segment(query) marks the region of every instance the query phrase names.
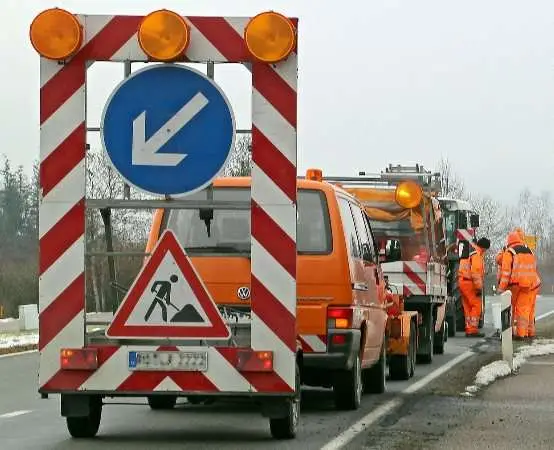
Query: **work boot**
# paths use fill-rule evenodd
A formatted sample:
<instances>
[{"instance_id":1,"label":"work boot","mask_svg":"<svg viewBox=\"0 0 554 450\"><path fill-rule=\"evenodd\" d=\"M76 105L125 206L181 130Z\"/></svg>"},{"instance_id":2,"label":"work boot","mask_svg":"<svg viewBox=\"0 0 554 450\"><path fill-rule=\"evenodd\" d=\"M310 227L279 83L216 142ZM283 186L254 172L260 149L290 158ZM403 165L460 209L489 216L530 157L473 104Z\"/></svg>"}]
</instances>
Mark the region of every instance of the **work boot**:
<instances>
[{"instance_id":1,"label":"work boot","mask_svg":"<svg viewBox=\"0 0 554 450\"><path fill-rule=\"evenodd\" d=\"M524 341L528 338L522 336L514 335L512 336L512 340L517 341Z\"/></svg>"},{"instance_id":2,"label":"work boot","mask_svg":"<svg viewBox=\"0 0 554 450\"><path fill-rule=\"evenodd\" d=\"M480 332L477 332L473 333L466 333L466 337L471 338L481 338L485 337L485 334Z\"/></svg>"}]
</instances>

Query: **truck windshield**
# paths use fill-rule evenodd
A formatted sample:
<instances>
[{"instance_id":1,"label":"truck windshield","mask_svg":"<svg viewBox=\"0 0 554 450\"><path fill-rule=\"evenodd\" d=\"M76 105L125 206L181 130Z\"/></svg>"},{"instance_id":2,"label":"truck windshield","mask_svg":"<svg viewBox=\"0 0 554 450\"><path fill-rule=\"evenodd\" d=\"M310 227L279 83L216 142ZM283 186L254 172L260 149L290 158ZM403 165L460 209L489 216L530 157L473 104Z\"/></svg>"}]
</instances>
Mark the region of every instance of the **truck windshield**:
<instances>
[{"instance_id":1,"label":"truck windshield","mask_svg":"<svg viewBox=\"0 0 554 450\"><path fill-rule=\"evenodd\" d=\"M176 233L180 241L188 252L195 255L228 254L243 255L250 252L251 245L250 224L250 210L213 209L213 219L210 219L212 211L202 213L198 210L171 210L169 217L167 227ZM322 191L314 190L307 190L299 189L297 196L297 218L297 250L299 254L328 254L331 250L331 234L329 216L326 199ZM250 201L250 188L213 188L213 201ZM192 200L207 200L206 190L187 197Z\"/></svg>"}]
</instances>

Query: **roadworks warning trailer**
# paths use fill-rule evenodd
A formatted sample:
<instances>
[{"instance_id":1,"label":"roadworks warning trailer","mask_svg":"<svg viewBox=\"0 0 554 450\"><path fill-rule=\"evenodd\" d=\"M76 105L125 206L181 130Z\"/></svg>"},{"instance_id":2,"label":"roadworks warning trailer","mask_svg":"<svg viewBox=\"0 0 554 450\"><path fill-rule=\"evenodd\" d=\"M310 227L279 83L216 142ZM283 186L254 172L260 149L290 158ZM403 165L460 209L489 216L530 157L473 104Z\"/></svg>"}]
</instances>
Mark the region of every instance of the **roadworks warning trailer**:
<instances>
[{"instance_id":1,"label":"roadworks warning trailer","mask_svg":"<svg viewBox=\"0 0 554 450\"><path fill-rule=\"evenodd\" d=\"M76 15L61 9L49 9L37 15L30 29L31 42L40 55L41 190L40 211L39 349L40 353L39 393L61 395L61 412L73 437L90 438L98 432L105 397L146 397L152 409L172 408L178 396L226 396L255 398L270 423L271 434L277 439L295 437L300 411L299 361L301 346L296 337L296 201L297 21L270 11L254 17L191 17L160 9L146 16ZM165 233L135 279L105 332L90 330L85 299L86 262L92 257L116 258L122 254L144 258L144 253L106 251L104 255L85 252L85 221L88 210L99 210L109 219L111 209L163 209L234 208L251 210L251 274L256 281L251 290L252 321L248 326L248 345L237 345L231 325L225 323L174 234ZM251 200L242 202L192 202L186 195L209 187L225 166L235 142L235 119L226 97L213 81L214 64L241 63L252 72L252 144L253 168ZM89 198L86 183L87 132L101 132L103 148L113 168L127 184L148 194L150 198ZM86 69L97 61L123 63L127 77L113 92L105 108L100 127L86 126ZM207 63L207 76L185 65L175 63ZM131 62L159 63L131 73Z\"/></svg>"},{"instance_id":2,"label":"roadworks warning trailer","mask_svg":"<svg viewBox=\"0 0 554 450\"><path fill-rule=\"evenodd\" d=\"M392 304L389 308L388 335L388 350L391 375L400 378L406 378L413 375L415 361L431 363L434 355L443 353L446 340L448 325L445 320L445 313L448 300L446 270L446 250L440 205L436 197L440 187L437 175L425 170L422 166L390 166L380 174L368 174L361 172L358 177L330 177L325 180L340 184L344 189L358 198L364 206L371 222L373 232L380 248L382 270L386 277Z\"/></svg>"}]
</instances>

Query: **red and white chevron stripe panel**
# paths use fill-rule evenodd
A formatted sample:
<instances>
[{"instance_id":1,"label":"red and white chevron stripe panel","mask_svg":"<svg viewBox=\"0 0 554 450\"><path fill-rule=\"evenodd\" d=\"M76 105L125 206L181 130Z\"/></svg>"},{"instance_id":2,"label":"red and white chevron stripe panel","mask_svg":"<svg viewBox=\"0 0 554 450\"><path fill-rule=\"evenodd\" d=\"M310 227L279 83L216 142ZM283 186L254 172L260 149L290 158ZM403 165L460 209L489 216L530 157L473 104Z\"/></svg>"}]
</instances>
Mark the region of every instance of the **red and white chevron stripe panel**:
<instances>
[{"instance_id":1,"label":"red and white chevron stripe panel","mask_svg":"<svg viewBox=\"0 0 554 450\"><path fill-rule=\"evenodd\" d=\"M296 320L296 263L297 55L295 51L285 61L271 65L252 61L252 126L253 130L252 221L252 314L251 345L254 350L274 351L274 373L247 376L238 372L226 361L232 349L210 348L209 371L203 375L192 373L156 374L145 372L129 374L125 357L130 346L100 348L102 367L93 373L69 372L60 369L60 349L84 347L85 323L84 227L85 223L85 83L86 69L96 61L149 61L138 45L137 32L142 16L94 16L77 16L83 26L85 40L79 52L64 65L41 58L40 122L41 126L40 173L41 177L39 291L40 325L40 368L39 383L42 390L54 391L80 389L146 391L154 389L187 391L194 390L292 392L295 384ZM184 17L191 29L190 43L182 62L219 62L250 63L251 59L243 41L243 32L249 18L221 17Z\"/></svg>"},{"instance_id":2,"label":"red and white chevron stripe panel","mask_svg":"<svg viewBox=\"0 0 554 450\"><path fill-rule=\"evenodd\" d=\"M399 262L383 263L382 268L384 275L388 276L390 284L394 293L402 294L405 296L415 295L420 296L446 297L447 293L447 288L446 267L438 263L432 263L425 264L413 261L397 261Z\"/></svg>"},{"instance_id":3,"label":"red and white chevron stripe panel","mask_svg":"<svg viewBox=\"0 0 554 450\"><path fill-rule=\"evenodd\" d=\"M467 229L457 229L456 232L456 238L457 240L461 240L472 241L475 236L475 229L471 228Z\"/></svg>"},{"instance_id":4,"label":"red and white chevron stripe panel","mask_svg":"<svg viewBox=\"0 0 554 450\"><path fill-rule=\"evenodd\" d=\"M325 353L327 350L327 335L300 335L299 339L304 353Z\"/></svg>"}]
</instances>

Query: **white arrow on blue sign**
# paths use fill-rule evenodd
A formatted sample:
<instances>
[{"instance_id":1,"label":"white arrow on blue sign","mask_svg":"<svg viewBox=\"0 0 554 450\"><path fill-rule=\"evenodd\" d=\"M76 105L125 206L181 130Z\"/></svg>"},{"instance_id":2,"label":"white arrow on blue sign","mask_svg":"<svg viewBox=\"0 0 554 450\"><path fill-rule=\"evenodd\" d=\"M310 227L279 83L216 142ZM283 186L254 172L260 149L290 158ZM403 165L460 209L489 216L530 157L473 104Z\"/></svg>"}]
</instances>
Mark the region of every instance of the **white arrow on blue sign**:
<instances>
[{"instance_id":1,"label":"white arrow on blue sign","mask_svg":"<svg viewBox=\"0 0 554 450\"><path fill-rule=\"evenodd\" d=\"M102 144L113 166L130 185L149 193L167 195L187 195L207 187L220 173L228 160L235 142L235 121L232 109L226 96L214 82L199 71L186 66L174 64L158 64L137 71L118 85L109 98L102 115L101 130Z\"/></svg>"}]
</instances>

